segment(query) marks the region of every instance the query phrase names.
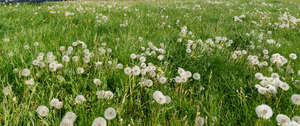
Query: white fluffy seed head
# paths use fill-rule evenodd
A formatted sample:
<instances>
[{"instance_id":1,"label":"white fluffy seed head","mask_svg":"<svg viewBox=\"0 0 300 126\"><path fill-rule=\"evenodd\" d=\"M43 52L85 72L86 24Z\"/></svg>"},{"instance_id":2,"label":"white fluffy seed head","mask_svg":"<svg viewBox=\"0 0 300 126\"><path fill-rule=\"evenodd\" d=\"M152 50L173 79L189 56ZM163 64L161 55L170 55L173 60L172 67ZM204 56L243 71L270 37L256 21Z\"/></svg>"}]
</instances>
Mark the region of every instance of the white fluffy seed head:
<instances>
[{"instance_id":1,"label":"white fluffy seed head","mask_svg":"<svg viewBox=\"0 0 300 126\"><path fill-rule=\"evenodd\" d=\"M154 86L153 85L153 81L150 79L148 79L144 81L145 85L148 87Z\"/></svg>"},{"instance_id":2,"label":"white fluffy seed head","mask_svg":"<svg viewBox=\"0 0 300 126\"><path fill-rule=\"evenodd\" d=\"M103 96L107 99L112 99L113 97L114 96L112 91L105 91L105 96Z\"/></svg>"},{"instance_id":3,"label":"white fluffy seed head","mask_svg":"<svg viewBox=\"0 0 300 126\"><path fill-rule=\"evenodd\" d=\"M289 122L290 122L290 118L287 116L283 114L278 114L276 118L276 119L279 124L283 124Z\"/></svg>"},{"instance_id":4,"label":"white fluffy seed head","mask_svg":"<svg viewBox=\"0 0 300 126\"><path fill-rule=\"evenodd\" d=\"M193 79L198 80L200 80L200 74L198 73L194 73L193 75Z\"/></svg>"},{"instance_id":5,"label":"white fluffy seed head","mask_svg":"<svg viewBox=\"0 0 300 126\"><path fill-rule=\"evenodd\" d=\"M146 61L146 57L142 56L139 58L139 59L141 63L144 63Z\"/></svg>"},{"instance_id":6,"label":"white fluffy seed head","mask_svg":"<svg viewBox=\"0 0 300 126\"><path fill-rule=\"evenodd\" d=\"M38 114L43 117L47 116L49 112L49 110L46 106L42 105L43 106L39 106L36 111L37 111Z\"/></svg>"},{"instance_id":7,"label":"white fluffy seed head","mask_svg":"<svg viewBox=\"0 0 300 126\"><path fill-rule=\"evenodd\" d=\"M140 68L138 66L134 66L132 69L132 73L134 76L138 76L141 72Z\"/></svg>"},{"instance_id":8,"label":"white fluffy seed head","mask_svg":"<svg viewBox=\"0 0 300 126\"><path fill-rule=\"evenodd\" d=\"M177 76L174 78L174 79L176 83L181 83L182 81L181 82L181 77Z\"/></svg>"},{"instance_id":9,"label":"white fluffy seed head","mask_svg":"<svg viewBox=\"0 0 300 126\"><path fill-rule=\"evenodd\" d=\"M67 62L71 61L70 60L69 56L65 55L62 57L62 61Z\"/></svg>"},{"instance_id":10,"label":"white fluffy seed head","mask_svg":"<svg viewBox=\"0 0 300 126\"><path fill-rule=\"evenodd\" d=\"M126 67L124 70L124 73L127 75L132 75L132 69L130 67Z\"/></svg>"},{"instance_id":11,"label":"white fluffy seed head","mask_svg":"<svg viewBox=\"0 0 300 126\"><path fill-rule=\"evenodd\" d=\"M294 121L290 121L290 122L285 123L281 126L300 126L300 124Z\"/></svg>"},{"instance_id":12,"label":"white fluffy seed head","mask_svg":"<svg viewBox=\"0 0 300 126\"><path fill-rule=\"evenodd\" d=\"M178 68L178 71L177 71L179 75L183 75L185 72L186 71L182 68Z\"/></svg>"},{"instance_id":13,"label":"white fluffy seed head","mask_svg":"<svg viewBox=\"0 0 300 126\"><path fill-rule=\"evenodd\" d=\"M273 73L272 72L271 77L275 79L279 79L279 77L280 77L278 73Z\"/></svg>"},{"instance_id":14,"label":"white fluffy seed head","mask_svg":"<svg viewBox=\"0 0 300 126\"><path fill-rule=\"evenodd\" d=\"M112 65L112 61L107 61L107 63L110 67Z\"/></svg>"},{"instance_id":15,"label":"white fluffy seed head","mask_svg":"<svg viewBox=\"0 0 300 126\"><path fill-rule=\"evenodd\" d=\"M73 62L78 62L79 61L79 57L77 56L73 56L72 59Z\"/></svg>"},{"instance_id":16,"label":"white fluffy seed head","mask_svg":"<svg viewBox=\"0 0 300 126\"><path fill-rule=\"evenodd\" d=\"M63 101L62 103L61 101L57 103L56 106L53 106L57 109L61 109L63 106Z\"/></svg>"},{"instance_id":17,"label":"white fluffy seed head","mask_svg":"<svg viewBox=\"0 0 300 126\"><path fill-rule=\"evenodd\" d=\"M60 126L73 126L74 121L66 119L64 119L60 122Z\"/></svg>"},{"instance_id":18,"label":"white fluffy seed head","mask_svg":"<svg viewBox=\"0 0 300 126\"><path fill-rule=\"evenodd\" d=\"M137 58L136 53L135 55L134 53L130 55L130 58L133 59Z\"/></svg>"},{"instance_id":19,"label":"white fluffy seed head","mask_svg":"<svg viewBox=\"0 0 300 126\"><path fill-rule=\"evenodd\" d=\"M189 78L192 77L192 73L190 71L186 71L185 74L185 78Z\"/></svg>"},{"instance_id":20,"label":"white fluffy seed head","mask_svg":"<svg viewBox=\"0 0 300 126\"><path fill-rule=\"evenodd\" d=\"M170 96L165 96L166 100L166 102L167 104L171 102L172 101Z\"/></svg>"},{"instance_id":21,"label":"white fluffy seed head","mask_svg":"<svg viewBox=\"0 0 300 126\"><path fill-rule=\"evenodd\" d=\"M105 98L105 91L103 90L99 91L96 92L97 98L101 99L104 98Z\"/></svg>"},{"instance_id":22,"label":"white fluffy seed head","mask_svg":"<svg viewBox=\"0 0 300 126\"><path fill-rule=\"evenodd\" d=\"M273 113L272 109L268 105L264 104L257 106L255 111L256 111L257 116L264 119L268 119L272 117Z\"/></svg>"},{"instance_id":23,"label":"white fluffy seed head","mask_svg":"<svg viewBox=\"0 0 300 126\"><path fill-rule=\"evenodd\" d=\"M256 83L255 88L259 89L257 88L263 87L261 85L257 84Z\"/></svg>"},{"instance_id":24,"label":"white fluffy seed head","mask_svg":"<svg viewBox=\"0 0 300 126\"><path fill-rule=\"evenodd\" d=\"M165 77L161 77L160 76L159 81L161 84L165 84L167 82L167 78Z\"/></svg>"},{"instance_id":25,"label":"white fluffy seed head","mask_svg":"<svg viewBox=\"0 0 300 126\"><path fill-rule=\"evenodd\" d=\"M93 121L92 126L107 126L107 122L103 117L99 117L97 118Z\"/></svg>"},{"instance_id":26,"label":"white fluffy seed head","mask_svg":"<svg viewBox=\"0 0 300 126\"><path fill-rule=\"evenodd\" d=\"M86 101L85 97L82 95L77 95L75 99L75 103L78 104L82 103Z\"/></svg>"},{"instance_id":27,"label":"white fluffy seed head","mask_svg":"<svg viewBox=\"0 0 300 126\"><path fill-rule=\"evenodd\" d=\"M255 76L258 80L262 80L264 77L262 73L256 73Z\"/></svg>"},{"instance_id":28,"label":"white fluffy seed head","mask_svg":"<svg viewBox=\"0 0 300 126\"><path fill-rule=\"evenodd\" d=\"M30 70L28 69L23 69L21 73L22 76L26 77L30 75Z\"/></svg>"},{"instance_id":29,"label":"white fluffy seed head","mask_svg":"<svg viewBox=\"0 0 300 126\"><path fill-rule=\"evenodd\" d=\"M163 94L163 93L159 91L155 91L153 94L153 98L157 103L161 104L165 104L166 102L166 98Z\"/></svg>"},{"instance_id":30,"label":"white fluffy seed head","mask_svg":"<svg viewBox=\"0 0 300 126\"><path fill-rule=\"evenodd\" d=\"M300 105L300 95L298 94L293 94L291 97L291 99L293 103L293 104L298 105Z\"/></svg>"},{"instance_id":31,"label":"white fluffy seed head","mask_svg":"<svg viewBox=\"0 0 300 126\"><path fill-rule=\"evenodd\" d=\"M159 61L160 59L160 61L164 59L164 55L160 55L156 58L158 58Z\"/></svg>"},{"instance_id":32,"label":"white fluffy seed head","mask_svg":"<svg viewBox=\"0 0 300 126\"><path fill-rule=\"evenodd\" d=\"M269 85L267 89L267 91L273 94L276 94L277 92L277 90L275 86L273 86Z\"/></svg>"},{"instance_id":33,"label":"white fluffy seed head","mask_svg":"<svg viewBox=\"0 0 300 126\"><path fill-rule=\"evenodd\" d=\"M50 106L55 107L57 109L61 109L63 106L63 102L59 101L59 99L55 98L53 98L50 102Z\"/></svg>"},{"instance_id":34,"label":"white fluffy seed head","mask_svg":"<svg viewBox=\"0 0 300 126\"><path fill-rule=\"evenodd\" d=\"M80 74L84 73L84 69L82 67L78 67L76 71L78 73L76 74Z\"/></svg>"},{"instance_id":35,"label":"white fluffy seed head","mask_svg":"<svg viewBox=\"0 0 300 126\"><path fill-rule=\"evenodd\" d=\"M67 112L63 118L63 120L70 120L68 121L74 122L75 121L77 117L75 113L71 112Z\"/></svg>"},{"instance_id":36,"label":"white fluffy seed head","mask_svg":"<svg viewBox=\"0 0 300 126\"><path fill-rule=\"evenodd\" d=\"M25 81L25 84L28 85L33 85L34 83L34 79L32 78L30 79Z\"/></svg>"},{"instance_id":37,"label":"white fluffy seed head","mask_svg":"<svg viewBox=\"0 0 300 126\"><path fill-rule=\"evenodd\" d=\"M93 80L93 83L96 85L100 85L101 84L101 80L96 78L96 79Z\"/></svg>"},{"instance_id":38,"label":"white fluffy seed head","mask_svg":"<svg viewBox=\"0 0 300 126\"><path fill-rule=\"evenodd\" d=\"M65 49L65 46L60 46L59 50L62 51L66 50Z\"/></svg>"},{"instance_id":39,"label":"white fluffy seed head","mask_svg":"<svg viewBox=\"0 0 300 126\"><path fill-rule=\"evenodd\" d=\"M117 114L115 109L111 107L110 107L106 109L104 113L104 117L108 120L111 120L115 118Z\"/></svg>"},{"instance_id":40,"label":"white fluffy seed head","mask_svg":"<svg viewBox=\"0 0 300 126\"><path fill-rule=\"evenodd\" d=\"M295 53L291 53L289 56L292 60L296 60L297 59L297 55Z\"/></svg>"},{"instance_id":41,"label":"white fluffy seed head","mask_svg":"<svg viewBox=\"0 0 300 126\"><path fill-rule=\"evenodd\" d=\"M269 53L268 50L263 50L263 54L267 55Z\"/></svg>"},{"instance_id":42,"label":"white fluffy seed head","mask_svg":"<svg viewBox=\"0 0 300 126\"><path fill-rule=\"evenodd\" d=\"M96 62L95 66L97 67L101 67L103 64L104 63L99 61L97 62Z\"/></svg>"},{"instance_id":43,"label":"white fluffy seed head","mask_svg":"<svg viewBox=\"0 0 300 126\"><path fill-rule=\"evenodd\" d=\"M116 65L116 68L119 69L123 69L123 64L120 63Z\"/></svg>"},{"instance_id":44,"label":"white fluffy seed head","mask_svg":"<svg viewBox=\"0 0 300 126\"><path fill-rule=\"evenodd\" d=\"M59 103L59 99L55 98L53 98L50 102L50 106L54 107L55 106Z\"/></svg>"},{"instance_id":45,"label":"white fluffy seed head","mask_svg":"<svg viewBox=\"0 0 300 126\"><path fill-rule=\"evenodd\" d=\"M290 87L289 86L287 83L281 83L280 82L279 87L285 91L289 90Z\"/></svg>"},{"instance_id":46,"label":"white fluffy seed head","mask_svg":"<svg viewBox=\"0 0 300 126\"><path fill-rule=\"evenodd\" d=\"M267 93L268 89L263 87L258 87L258 92L263 95Z\"/></svg>"}]
</instances>

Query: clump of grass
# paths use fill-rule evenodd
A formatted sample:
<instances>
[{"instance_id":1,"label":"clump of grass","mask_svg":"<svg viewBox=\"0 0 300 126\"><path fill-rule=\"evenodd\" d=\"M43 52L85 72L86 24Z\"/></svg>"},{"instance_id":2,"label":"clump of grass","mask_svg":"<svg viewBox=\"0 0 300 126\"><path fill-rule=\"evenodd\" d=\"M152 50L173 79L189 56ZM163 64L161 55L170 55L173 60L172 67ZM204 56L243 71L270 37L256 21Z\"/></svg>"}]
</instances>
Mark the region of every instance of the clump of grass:
<instances>
[{"instance_id":1,"label":"clump of grass","mask_svg":"<svg viewBox=\"0 0 300 126\"><path fill-rule=\"evenodd\" d=\"M29 4L25 3L4 5L0 5L0 80L1 86L0 125L201 125L290 125L299 123L299 78L300 74L298 37L300 20L298 2L294 1L283 2L269 0L263 1L203 1L185 0L183 1L150 1L136 2L113 1L99 2L91 1Z\"/></svg>"}]
</instances>

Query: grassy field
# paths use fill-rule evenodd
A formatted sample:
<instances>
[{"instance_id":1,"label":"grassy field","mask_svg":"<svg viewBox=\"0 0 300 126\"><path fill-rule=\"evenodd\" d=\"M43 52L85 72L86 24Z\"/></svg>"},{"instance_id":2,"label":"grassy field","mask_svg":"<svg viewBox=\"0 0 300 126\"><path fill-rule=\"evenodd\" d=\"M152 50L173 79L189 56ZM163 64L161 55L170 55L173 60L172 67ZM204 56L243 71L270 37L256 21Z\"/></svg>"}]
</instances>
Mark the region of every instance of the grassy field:
<instances>
[{"instance_id":1,"label":"grassy field","mask_svg":"<svg viewBox=\"0 0 300 126\"><path fill-rule=\"evenodd\" d=\"M21 4L0 4L0 101L0 125L7 126L44 126L60 125L70 126L103 125L118 126L125 125L182 126L201 125L234 126L273 126L279 124L285 126L300 126L300 81L300 49L300 2L296 0L227 0L221 1L189 0L165 1L102 1L45 3L31 4L27 3ZM268 106L259 106L263 104Z\"/></svg>"}]
</instances>

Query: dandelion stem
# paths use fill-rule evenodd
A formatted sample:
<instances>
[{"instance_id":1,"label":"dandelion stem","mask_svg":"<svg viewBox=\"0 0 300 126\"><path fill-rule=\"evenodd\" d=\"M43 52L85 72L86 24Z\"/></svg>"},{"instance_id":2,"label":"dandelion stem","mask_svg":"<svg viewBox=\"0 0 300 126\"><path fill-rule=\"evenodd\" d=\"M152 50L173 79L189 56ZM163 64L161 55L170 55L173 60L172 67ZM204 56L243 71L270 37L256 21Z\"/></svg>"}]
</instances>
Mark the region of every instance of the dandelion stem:
<instances>
[{"instance_id":1,"label":"dandelion stem","mask_svg":"<svg viewBox=\"0 0 300 126\"><path fill-rule=\"evenodd\" d=\"M277 109L282 97L283 93L281 90L281 93L280 98L279 98L277 103L276 104L276 109Z\"/></svg>"},{"instance_id":2,"label":"dandelion stem","mask_svg":"<svg viewBox=\"0 0 300 126\"><path fill-rule=\"evenodd\" d=\"M294 114L295 108L296 110L297 105L294 105L294 106L291 113L290 117Z\"/></svg>"}]
</instances>

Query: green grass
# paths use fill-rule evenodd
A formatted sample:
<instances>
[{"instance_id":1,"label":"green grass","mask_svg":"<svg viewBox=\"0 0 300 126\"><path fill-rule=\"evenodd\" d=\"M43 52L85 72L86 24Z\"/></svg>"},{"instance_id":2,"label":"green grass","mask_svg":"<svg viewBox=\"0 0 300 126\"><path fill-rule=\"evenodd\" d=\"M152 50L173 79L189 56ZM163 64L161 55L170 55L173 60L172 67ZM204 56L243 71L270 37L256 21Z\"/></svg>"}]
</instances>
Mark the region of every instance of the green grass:
<instances>
[{"instance_id":1,"label":"green grass","mask_svg":"<svg viewBox=\"0 0 300 126\"><path fill-rule=\"evenodd\" d=\"M205 125L230 125L234 126L271 125L277 125L276 115L281 113L292 117L300 114L300 108L292 104L291 95L300 93L300 85L294 81L300 79L296 72L300 69L300 59L290 60L289 54L294 53L300 56L300 27L299 23L294 25L294 28L276 28L267 24L279 22L278 18L283 12L288 12L293 16L300 18L299 1L264 0L264 2L273 6L262 6L263 1L255 0L225 1L220 4L212 4L205 1L188 0L180 1L137 1L97 2L93 1L85 2L69 2L49 3L0 5L0 90L9 85L12 87L12 93L7 96L0 94L0 125L58 125L66 112L71 111L78 115L74 125L91 125L95 118L104 116L105 108L112 107L117 110L117 118L108 121L108 125L188 125L194 125L197 112L207 120ZM148 48L148 42L152 42L157 48L162 42L166 47L163 61L156 60L158 55L151 57L147 56L146 64L150 62L161 68L168 80L167 84L159 84L156 79L152 79L154 83L152 87L142 87L137 84L141 81L141 76L134 77L125 75L123 69L118 69L114 66L118 63L131 67L139 64L138 60L129 59L132 53L138 54L142 53L141 46ZM247 59L247 55L262 55L263 48L269 50L269 56L278 52L289 60L289 64L279 68L271 64L269 59L266 59L271 67L280 75L280 79L288 83L291 88L287 91L278 88L278 94L260 95L255 87L259 80L255 79L255 73L260 72L267 76L271 75L267 67L251 67ZM63 63L64 67L56 72L50 72L48 68L40 68L32 65L32 61L36 59L40 52L53 52L57 57L58 62L62 64L60 46L68 47L78 40L85 42L89 51L95 54L89 63L85 63L81 60L77 63L71 62ZM190 54L186 52L186 45L188 40L196 41L200 38L204 42L210 38L214 39L218 36L223 36L234 42L228 47L222 45L222 49L199 44ZM177 71L179 67L194 73L198 73L202 76L200 80L189 79L188 82L179 84L172 79L179 75ZM272 108L274 113L270 120L262 120L257 117L254 109L261 104L267 104ZM171 97L172 101L168 104L160 105L152 98L152 93L157 90ZM100 90L110 90L115 94L112 100L98 99L95 92ZM37 114L36 110L39 105L46 105L50 111L46 117L42 117ZM63 101L63 108L58 110L48 104L53 97ZM177 42L183 25L194 34L183 37L183 42ZM248 54L235 60L230 57L235 50L247 50ZM107 43L106 49L111 48L113 53L101 55L98 49L103 41ZM21 70L25 68L31 69L31 77L22 77L20 73L13 73L14 69ZM75 97L80 94L84 95L87 101L81 104L75 104ZM101 14L107 16L108 20L97 24L96 15ZM247 15L242 22L234 22L233 16ZM265 43L267 39L274 39L281 47ZM23 83L30 78L34 78L36 84L30 86ZM74 55L83 56L80 47L74 47ZM86 71L80 75L76 74L76 67L83 67ZM102 61L104 65L99 69L94 67L96 61ZM103 82L98 87L93 82L93 78L98 78ZM264 33L263 42L259 42L258 34ZM76 13L75 15L66 17L65 11ZM287 73L288 66L293 69L294 73ZM251 21L255 21L262 26L254 25ZM129 23L126 27L121 27L126 21ZM3 42L4 38L9 38L10 42ZM252 30L255 31L253 35L247 36ZM107 61L112 61L114 65L108 65ZM251 49L252 42L257 48ZM51 14L51 9L59 13ZM34 47L34 42L39 42L38 46ZM23 49L27 44L31 49ZM9 57L9 53L13 53L13 57ZM266 32L272 30L272 35ZM76 10L82 8L81 13ZM143 40L139 41L140 36Z\"/></svg>"}]
</instances>

